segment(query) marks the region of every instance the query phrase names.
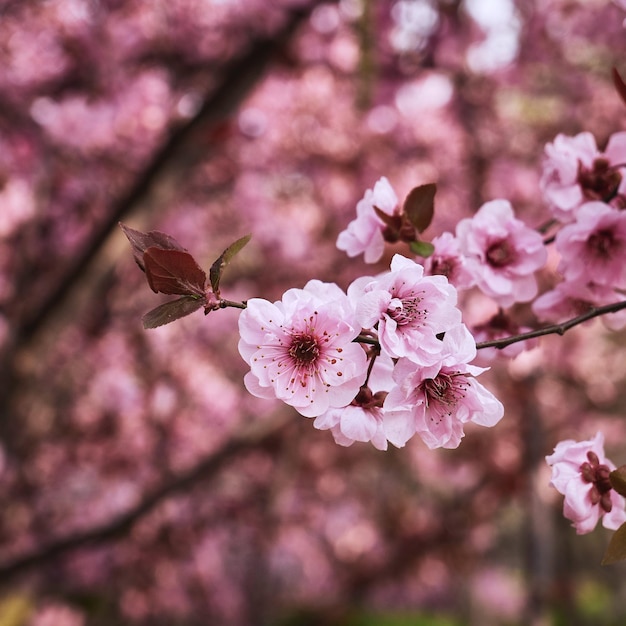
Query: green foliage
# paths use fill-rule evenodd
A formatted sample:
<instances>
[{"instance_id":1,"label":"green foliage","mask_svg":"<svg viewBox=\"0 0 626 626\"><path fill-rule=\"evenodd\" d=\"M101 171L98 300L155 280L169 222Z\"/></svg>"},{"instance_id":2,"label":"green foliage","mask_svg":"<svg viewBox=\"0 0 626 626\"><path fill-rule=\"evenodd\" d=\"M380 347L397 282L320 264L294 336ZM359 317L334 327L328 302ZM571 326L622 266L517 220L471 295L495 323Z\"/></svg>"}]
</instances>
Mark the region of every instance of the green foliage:
<instances>
[{"instance_id":1,"label":"green foliage","mask_svg":"<svg viewBox=\"0 0 626 626\"><path fill-rule=\"evenodd\" d=\"M434 251L434 247L432 243L419 240L410 243L410 248L413 253L424 258L426 258L432 255Z\"/></svg>"}]
</instances>

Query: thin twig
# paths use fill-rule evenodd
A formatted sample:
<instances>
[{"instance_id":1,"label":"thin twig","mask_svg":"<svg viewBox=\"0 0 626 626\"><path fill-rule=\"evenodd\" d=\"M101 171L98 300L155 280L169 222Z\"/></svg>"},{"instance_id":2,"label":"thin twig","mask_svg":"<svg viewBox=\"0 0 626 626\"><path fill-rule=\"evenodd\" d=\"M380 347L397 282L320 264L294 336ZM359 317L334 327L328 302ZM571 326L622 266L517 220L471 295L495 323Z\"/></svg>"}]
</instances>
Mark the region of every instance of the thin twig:
<instances>
[{"instance_id":1,"label":"thin twig","mask_svg":"<svg viewBox=\"0 0 626 626\"><path fill-rule=\"evenodd\" d=\"M581 315L561 323L541 328L535 330L504 338L481 342L475 344L477 349L493 347L501 349L518 342L536 338L551 334L563 335L568 330L591 319L607 314L617 312L626 308L626 301L619 302L599 307L593 307L588 311Z\"/></svg>"}]
</instances>

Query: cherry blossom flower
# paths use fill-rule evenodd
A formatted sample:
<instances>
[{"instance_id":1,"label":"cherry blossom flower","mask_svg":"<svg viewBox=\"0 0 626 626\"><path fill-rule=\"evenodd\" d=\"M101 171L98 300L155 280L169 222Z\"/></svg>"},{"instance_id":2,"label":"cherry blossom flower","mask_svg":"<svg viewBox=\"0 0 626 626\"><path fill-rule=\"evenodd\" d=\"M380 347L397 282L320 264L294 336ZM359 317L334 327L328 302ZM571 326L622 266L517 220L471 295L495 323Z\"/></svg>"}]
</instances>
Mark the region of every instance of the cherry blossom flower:
<instances>
[{"instance_id":1,"label":"cherry blossom flower","mask_svg":"<svg viewBox=\"0 0 626 626\"><path fill-rule=\"evenodd\" d=\"M336 443L343 446L351 446L355 441L364 442L370 441L378 450L387 450L387 442L383 426L383 403L388 391L393 385L392 373L394 366L392 359L384 355L378 355L374 363L367 384L363 386L351 404L342 408L331 408L315 419L314 426L321 430L330 429Z\"/></svg>"},{"instance_id":2,"label":"cherry blossom flower","mask_svg":"<svg viewBox=\"0 0 626 626\"><path fill-rule=\"evenodd\" d=\"M370 280L358 279L348 290L348 294L355 302L358 322L366 329L372 329L377 325L379 342L385 353L393 357L406 357L420 365L431 365L440 359L443 342L436 336L461 323L461 313L457 306L457 292L444 276L423 276L423 266L401 255L394 255L390 265L391 271Z\"/></svg>"},{"instance_id":3,"label":"cherry blossom flower","mask_svg":"<svg viewBox=\"0 0 626 626\"><path fill-rule=\"evenodd\" d=\"M557 269L568 282L591 283L617 288L626 288L626 212L616 210L601 202L587 202L578 209L576 222L565 225L557 234L555 240L556 248L562 256Z\"/></svg>"},{"instance_id":4,"label":"cherry blossom flower","mask_svg":"<svg viewBox=\"0 0 626 626\"><path fill-rule=\"evenodd\" d=\"M600 156L594 136L588 132L583 132L573 137L569 137L562 134L557 135L553 142L546 144L540 187L553 215L560 221L565 222L571 221L574 217L573 212L585 200L578 178L580 170L590 171L596 158Z\"/></svg>"},{"instance_id":5,"label":"cherry blossom flower","mask_svg":"<svg viewBox=\"0 0 626 626\"><path fill-rule=\"evenodd\" d=\"M384 240L383 233L386 225L377 215L374 207L390 216L396 214L398 206L398 198L386 177L381 177L374 186L373 190L368 189L363 197L357 204L357 218L350 223L347 228L339 234L336 245L338 249L346 252L350 258L363 253L365 263L375 263L381 258L384 250Z\"/></svg>"},{"instance_id":6,"label":"cherry blossom flower","mask_svg":"<svg viewBox=\"0 0 626 626\"><path fill-rule=\"evenodd\" d=\"M429 448L458 448L464 433L464 425L469 422L484 426L494 426L502 418L504 411L502 404L473 377L486 370L468 364L476 355L474 340L462 324L445 333L443 341L446 357L442 363L426 367L418 367L406 358L397 361L393 376L396 386L392 388L384 403L384 426L387 439L397 447L402 447L417 432Z\"/></svg>"},{"instance_id":7,"label":"cherry blossom flower","mask_svg":"<svg viewBox=\"0 0 626 626\"><path fill-rule=\"evenodd\" d=\"M538 320L547 322L558 323L586 313L597 307L618 302L625 298L609 286L586 283L576 281L563 281L534 300L532 304L532 309ZM602 316L602 322L609 328L615 330L622 328L626 325L626 311L620 311Z\"/></svg>"},{"instance_id":8,"label":"cherry blossom flower","mask_svg":"<svg viewBox=\"0 0 626 626\"><path fill-rule=\"evenodd\" d=\"M351 303L344 292L335 284L312 280L302 289L289 289L281 300L273 303L257 298L249 300L239 319L240 342L239 351L252 370L243 378L247 389L253 395L264 398L277 398L294 407L304 416L311 417L323 414L329 407L347 406L355 397L366 376L366 356L362 346L352 342L360 332Z\"/></svg>"},{"instance_id":9,"label":"cherry blossom flower","mask_svg":"<svg viewBox=\"0 0 626 626\"><path fill-rule=\"evenodd\" d=\"M431 240L434 247L434 251L423 263L426 275L445 275L449 282L455 286L457 290L462 290L469 289L474 283L473 277L467 267L465 259L460 251L458 242L452 233L445 232Z\"/></svg>"},{"instance_id":10,"label":"cherry blossom flower","mask_svg":"<svg viewBox=\"0 0 626 626\"><path fill-rule=\"evenodd\" d=\"M578 535L592 532L601 517L604 528L616 530L626 521L625 499L612 489L609 479L609 473L616 467L611 461L605 458L603 434L599 431L593 439L580 442L569 440L559 442L551 455L546 456L546 461L552 468L552 477L550 483L557 491L565 496L563 511L565 517L571 521Z\"/></svg>"},{"instance_id":11,"label":"cherry blossom flower","mask_svg":"<svg viewBox=\"0 0 626 626\"><path fill-rule=\"evenodd\" d=\"M618 193L623 194L626 188L624 177L626 160L626 132L619 132L611 135L603 154L598 149L592 133L584 132L572 137L558 135L553 142L546 146L541 180L540 185L551 211L555 218L564 223L572 221L575 217L578 208L587 201L595 201L610 202Z\"/></svg>"},{"instance_id":12,"label":"cherry blossom flower","mask_svg":"<svg viewBox=\"0 0 626 626\"><path fill-rule=\"evenodd\" d=\"M514 217L513 209L507 200L499 199L485 203L472 218L465 218L457 224L456 233L462 254L466 257L467 266L481 291L492 298L502 307L508 307L517 302L525 302L533 299L538 291L534 272L545 264L547 256L541 235Z\"/></svg>"}]
</instances>

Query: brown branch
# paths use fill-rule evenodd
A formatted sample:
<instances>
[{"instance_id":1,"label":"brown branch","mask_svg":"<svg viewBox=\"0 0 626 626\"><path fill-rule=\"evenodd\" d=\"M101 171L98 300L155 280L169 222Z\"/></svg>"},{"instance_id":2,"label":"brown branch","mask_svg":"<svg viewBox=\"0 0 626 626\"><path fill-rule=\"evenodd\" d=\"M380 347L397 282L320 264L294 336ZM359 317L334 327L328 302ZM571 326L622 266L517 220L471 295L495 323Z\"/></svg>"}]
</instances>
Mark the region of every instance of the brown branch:
<instances>
[{"instance_id":1,"label":"brown branch","mask_svg":"<svg viewBox=\"0 0 626 626\"><path fill-rule=\"evenodd\" d=\"M17 558L11 562L0 564L0 582L6 581L14 576L36 567L41 567L79 548L96 546L122 537L130 531L134 524L158 506L164 499L190 489L199 481L214 478L223 467L239 455L248 451L279 444L287 420L283 415L270 422L257 423L245 432L229 440L217 451L187 472L162 485L147 495L133 508L113 520L94 528L59 539L28 554Z\"/></svg>"},{"instance_id":2,"label":"brown branch","mask_svg":"<svg viewBox=\"0 0 626 626\"><path fill-rule=\"evenodd\" d=\"M607 314L617 312L626 308L626 301L619 302L599 307L593 307L585 313L562 323L541 328L517 335L504 338L481 342L475 344L477 349L493 347L501 349L518 342L536 338L551 334L563 335L568 330L591 319Z\"/></svg>"}]
</instances>

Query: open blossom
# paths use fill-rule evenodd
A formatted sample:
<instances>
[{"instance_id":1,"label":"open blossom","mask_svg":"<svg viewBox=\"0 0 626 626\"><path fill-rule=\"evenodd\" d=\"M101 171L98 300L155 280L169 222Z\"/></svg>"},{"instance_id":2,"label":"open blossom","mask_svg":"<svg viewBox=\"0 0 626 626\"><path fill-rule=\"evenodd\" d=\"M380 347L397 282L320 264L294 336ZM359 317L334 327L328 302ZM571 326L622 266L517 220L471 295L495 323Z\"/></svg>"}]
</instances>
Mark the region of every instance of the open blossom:
<instances>
[{"instance_id":1,"label":"open blossom","mask_svg":"<svg viewBox=\"0 0 626 626\"><path fill-rule=\"evenodd\" d=\"M314 426L321 430L330 429L336 443L345 446L351 446L355 441L364 442L371 442L378 450L387 450L387 442L383 426L383 403L389 389L393 386L392 373L394 365L392 359L380 354L375 361L366 386L362 387L350 405L340 408L331 408L315 419Z\"/></svg>"},{"instance_id":2,"label":"open blossom","mask_svg":"<svg viewBox=\"0 0 626 626\"><path fill-rule=\"evenodd\" d=\"M348 228L339 234L336 245L338 249L344 251L352 258L363 253L365 263L375 263L381 258L384 250L384 241L383 232L385 228L385 224L377 215L374 207L390 216L394 215L398 207L398 198L386 177L381 177L374 186L373 190L368 189L363 197L356 206L357 218L349 223Z\"/></svg>"},{"instance_id":3,"label":"open blossom","mask_svg":"<svg viewBox=\"0 0 626 626\"><path fill-rule=\"evenodd\" d=\"M546 144L540 186L545 198L554 216L561 221L565 222L573 220L573 211L584 202L584 197L578 178L580 169L591 170L595 159L600 156L594 136L588 132L583 132L573 137L569 137L562 134L557 135L553 142Z\"/></svg>"},{"instance_id":4,"label":"open blossom","mask_svg":"<svg viewBox=\"0 0 626 626\"><path fill-rule=\"evenodd\" d=\"M541 235L514 217L513 209L507 200L499 199L485 203L472 218L465 218L457 224L456 233L461 251L466 258L467 266L481 291L492 298L502 307L508 307L517 302L526 302L533 299L538 291L534 272L544 266L547 256Z\"/></svg>"},{"instance_id":5,"label":"open blossom","mask_svg":"<svg viewBox=\"0 0 626 626\"><path fill-rule=\"evenodd\" d=\"M557 233L555 241L556 248L562 256L557 270L570 282L594 283L615 288L626 288L626 212L616 210L601 202L587 202L578 209L576 221L566 225Z\"/></svg>"},{"instance_id":6,"label":"open blossom","mask_svg":"<svg viewBox=\"0 0 626 626\"><path fill-rule=\"evenodd\" d=\"M401 359L397 362L393 375L396 386L392 388L384 403L384 426L387 440L401 448L416 432L429 448L457 448L464 434L464 425L469 422L484 426L495 426L504 414L503 405L474 378L485 369L467 364L477 355L474 340L462 324L447 332L443 340L446 357L442 363L426 367L418 367L407 359Z\"/></svg>"},{"instance_id":7,"label":"open blossom","mask_svg":"<svg viewBox=\"0 0 626 626\"><path fill-rule=\"evenodd\" d=\"M457 292L444 276L424 276L422 266L400 255L394 255L390 265L391 271L371 280L359 279L349 288L348 293L355 303L359 323L366 329L377 327L380 345L386 354L393 357L406 357L420 365L431 365L440 359L443 342L436 336L461 323L461 313L457 306Z\"/></svg>"},{"instance_id":8,"label":"open blossom","mask_svg":"<svg viewBox=\"0 0 626 626\"><path fill-rule=\"evenodd\" d=\"M573 440L566 440L558 443L552 455L546 456L546 461L552 468L552 476L550 484L565 496L563 512L565 517L571 521L578 534L585 534L593 531L600 517L605 528L616 530L626 521L625 499L612 489L609 479L609 474L616 466L604 456L604 437L599 431L594 438L587 441L577 442Z\"/></svg>"},{"instance_id":9,"label":"open blossom","mask_svg":"<svg viewBox=\"0 0 626 626\"><path fill-rule=\"evenodd\" d=\"M584 202L597 200L608 202L618 193L624 193L626 185L623 175L626 168L618 167L626 162L626 132L618 132L611 136L603 153L598 150L592 133L584 132L572 137L559 134L552 143L546 144L543 170L540 185L549 207L555 218L564 223L572 221L575 217L577 210Z\"/></svg>"},{"instance_id":10,"label":"open blossom","mask_svg":"<svg viewBox=\"0 0 626 626\"><path fill-rule=\"evenodd\" d=\"M532 309L538 320L547 322L558 323L586 313L597 307L623 301L625 297L608 286L576 281L564 281L557 284L553 289L542 294L532 304ZM609 329L616 330L623 328L626 324L626 310L601 316L602 321Z\"/></svg>"},{"instance_id":11,"label":"open blossom","mask_svg":"<svg viewBox=\"0 0 626 626\"><path fill-rule=\"evenodd\" d=\"M444 232L440 236L433 238L431 243L435 247L433 252L423 263L426 275L442 275L446 277L451 284L455 286L457 290L464 290L470 288L475 283L472 275L468 268L464 257L460 251L458 242L452 233Z\"/></svg>"},{"instance_id":12,"label":"open blossom","mask_svg":"<svg viewBox=\"0 0 626 626\"><path fill-rule=\"evenodd\" d=\"M304 416L313 417L322 414L330 407L341 407L350 404L365 379L367 365L365 352L361 346L352 342L362 329L357 323L352 305L346 295L337 285L312 280L302 289L289 289L281 300L273 303L257 298L249 300L239 319L240 342L239 352L252 369L243 379L247 389L254 395L264 398L277 398L294 407Z\"/></svg>"}]
</instances>

